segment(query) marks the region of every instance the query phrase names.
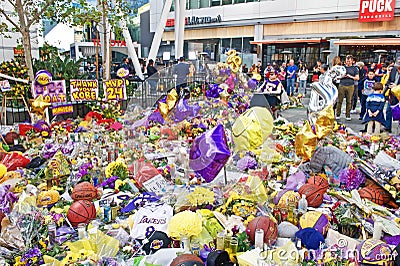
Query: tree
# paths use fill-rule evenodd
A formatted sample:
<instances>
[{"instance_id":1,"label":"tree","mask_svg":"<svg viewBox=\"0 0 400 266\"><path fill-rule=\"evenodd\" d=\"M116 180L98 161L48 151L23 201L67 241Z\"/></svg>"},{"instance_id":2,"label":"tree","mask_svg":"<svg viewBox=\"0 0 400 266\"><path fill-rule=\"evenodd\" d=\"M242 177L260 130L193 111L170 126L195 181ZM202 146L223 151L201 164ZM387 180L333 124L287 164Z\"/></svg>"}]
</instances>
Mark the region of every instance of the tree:
<instances>
[{"instance_id":1,"label":"tree","mask_svg":"<svg viewBox=\"0 0 400 266\"><path fill-rule=\"evenodd\" d=\"M0 15L13 26L11 30L5 23L0 24L0 32L4 33L13 31L21 33L22 39L22 44L24 49L25 63L28 70L29 78L32 82L34 75L32 62L31 41L30 31L33 26L38 24L44 18L50 19L56 23L63 22L72 26L83 25L94 22L98 25L104 21L103 17L107 17L109 23L114 31L118 28L117 24L120 19L127 19L123 14L131 13L132 10L125 0L118 0L118 5L113 5L111 1L103 0L98 0L99 9L95 6L90 6L86 0L76 0L73 2L66 0L0 0ZM6 10L4 6L9 6L11 10Z\"/></svg>"}]
</instances>

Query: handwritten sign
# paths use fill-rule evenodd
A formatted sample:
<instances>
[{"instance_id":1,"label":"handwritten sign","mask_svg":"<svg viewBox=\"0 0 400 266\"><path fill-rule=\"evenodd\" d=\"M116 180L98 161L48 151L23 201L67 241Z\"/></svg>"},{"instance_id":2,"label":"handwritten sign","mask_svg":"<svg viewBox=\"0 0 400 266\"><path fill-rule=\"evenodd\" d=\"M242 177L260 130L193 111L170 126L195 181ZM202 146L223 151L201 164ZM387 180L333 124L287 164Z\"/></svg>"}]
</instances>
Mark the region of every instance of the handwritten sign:
<instances>
[{"instance_id":1,"label":"handwritten sign","mask_svg":"<svg viewBox=\"0 0 400 266\"><path fill-rule=\"evenodd\" d=\"M0 88L2 92L10 91L11 89L11 87L8 80L4 80L0 81Z\"/></svg>"},{"instance_id":2,"label":"handwritten sign","mask_svg":"<svg viewBox=\"0 0 400 266\"><path fill-rule=\"evenodd\" d=\"M57 105L52 107L52 110L53 116L68 114L72 114L73 112L73 105L71 104L64 104L60 105Z\"/></svg>"},{"instance_id":3,"label":"handwritten sign","mask_svg":"<svg viewBox=\"0 0 400 266\"><path fill-rule=\"evenodd\" d=\"M58 81L52 81L45 85L42 85L36 82L33 82L32 87L32 94L34 98L36 98L40 95L44 95L43 96L44 101L52 103L62 102L66 102L66 89L65 80L60 80Z\"/></svg>"},{"instance_id":4,"label":"handwritten sign","mask_svg":"<svg viewBox=\"0 0 400 266\"><path fill-rule=\"evenodd\" d=\"M74 101L93 101L97 99L98 95L98 81L96 80L76 80L72 79L74 80L70 80L70 84L71 100Z\"/></svg>"},{"instance_id":5,"label":"handwritten sign","mask_svg":"<svg viewBox=\"0 0 400 266\"><path fill-rule=\"evenodd\" d=\"M118 101L123 100L127 100L127 96L126 92L125 81L121 79L114 79L110 80L103 81L104 93L106 100L116 100Z\"/></svg>"}]
</instances>

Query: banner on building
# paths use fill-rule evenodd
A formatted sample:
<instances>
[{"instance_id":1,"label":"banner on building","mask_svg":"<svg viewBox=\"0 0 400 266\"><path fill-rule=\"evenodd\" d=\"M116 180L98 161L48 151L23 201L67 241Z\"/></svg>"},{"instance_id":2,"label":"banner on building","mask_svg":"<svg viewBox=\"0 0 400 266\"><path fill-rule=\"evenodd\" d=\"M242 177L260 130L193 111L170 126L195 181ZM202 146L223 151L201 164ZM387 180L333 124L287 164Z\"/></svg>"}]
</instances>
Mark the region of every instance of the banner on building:
<instances>
[{"instance_id":1,"label":"banner on building","mask_svg":"<svg viewBox=\"0 0 400 266\"><path fill-rule=\"evenodd\" d=\"M49 82L45 85L43 85L38 82L33 82L32 87L32 92L33 98L37 98L40 95L44 96L43 97L44 101L52 103L62 102L66 102L66 89L65 80L60 80L56 81L51 81Z\"/></svg>"},{"instance_id":2,"label":"banner on building","mask_svg":"<svg viewBox=\"0 0 400 266\"><path fill-rule=\"evenodd\" d=\"M359 22L367 22L386 21L390 21L394 19L395 0L360 0L359 19L358 17Z\"/></svg>"},{"instance_id":3,"label":"banner on building","mask_svg":"<svg viewBox=\"0 0 400 266\"><path fill-rule=\"evenodd\" d=\"M74 101L93 101L97 99L98 97L98 81L96 80L78 80L72 79L74 80L70 80L70 86L71 100Z\"/></svg>"},{"instance_id":4,"label":"banner on building","mask_svg":"<svg viewBox=\"0 0 400 266\"><path fill-rule=\"evenodd\" d=\"M53 116L68 114L72 114L73 112L73 105L70 103L66 104L61 104L52 106L52 112Z\"/></svg>"},{"instance_id":5,"label":"banner on building","mask_svg":"<svg viewBox=\"0 0 400 266\"><path fill-rule=\"evenodd\" d=\"M125 84L125 80L121 79L110 79L112 80L107 80L103 82L104 93L106 100L116 100L118 101L123 100L127 100L127 96Z\"/></svg>"}]
</instances>

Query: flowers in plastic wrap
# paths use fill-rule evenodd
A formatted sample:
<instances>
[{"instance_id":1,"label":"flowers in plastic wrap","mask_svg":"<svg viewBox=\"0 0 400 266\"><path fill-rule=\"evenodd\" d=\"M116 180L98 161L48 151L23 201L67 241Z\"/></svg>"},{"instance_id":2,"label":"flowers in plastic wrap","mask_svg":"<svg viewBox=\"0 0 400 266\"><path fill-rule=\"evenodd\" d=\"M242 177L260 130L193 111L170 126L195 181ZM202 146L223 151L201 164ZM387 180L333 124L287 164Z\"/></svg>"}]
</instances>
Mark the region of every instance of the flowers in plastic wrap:
<instances>
[{"instance_id":1,"label":"flowers in plastic wrap","mask_svg":"<svg viewBox=\"0 0 400 266\"><path fill-rule=\"evenodd\" d=\"M342 188L348 191L350 191L354 189L358 189L359 186L363 183L364 183L366 178L364 174L356 167L354 163L352 163L348 167L344 169L340 172L339 177L341 183L343 187Z\"/></svg>"},{"instance_id":2,"label":"flowers in plastic wrap","mask_svg":"<svg viewBox=\"0 0 400 266\"><path fill-rule=\"evenodd\" d=\"M184 211L176 214L171 218L168 224L168 235L175 239L180 239L181 236L191 237L193 236L197 236L201 233L202 229L202 224L201 217L197 214L193 212L189 211Z\"/></svg>"},{"instance_id":3,"label":"flowers in plastic wrap","mask_svg":"<svg viewBox=\"0 0 400 266\"><path fill-rule=\"evenodd\" d=\"M128 174L128 168L126 164L121 160L119 159L117 159L117 161L112 162L108 164L105 171L107 179L108 178L112 176L117 176L122 179L123 179L127 178Z\"/></svg>"},{"instance_id":4,"label":"flowers in plastic wrap","mask_svg":"<svg viewBox=\"0 0 400 266\"><path fill-rule=\"evenodd\" d=\"M187 195L187 198L192 206L201 207L208 205L213 204L215 200L215 196L214 192L204 187L197 186L194 190L194 191Z\"/></svg>"}]
</instances>

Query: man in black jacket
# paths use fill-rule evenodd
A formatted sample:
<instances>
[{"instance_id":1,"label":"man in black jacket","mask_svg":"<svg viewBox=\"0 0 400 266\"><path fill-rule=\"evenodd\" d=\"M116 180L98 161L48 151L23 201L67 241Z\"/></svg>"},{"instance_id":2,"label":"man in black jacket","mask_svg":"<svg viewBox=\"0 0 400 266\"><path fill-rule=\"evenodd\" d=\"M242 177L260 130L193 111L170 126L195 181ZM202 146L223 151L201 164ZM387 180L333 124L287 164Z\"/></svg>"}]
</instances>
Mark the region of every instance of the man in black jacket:
<instances>
[{"instance_id":1,"label":"man in black jacket","mask_svg":"<svg viewBox=\"0 0 400 266\"><path fill-rule=\"evenodd\" d=\"M186 63L184 57L180 57L179 62L179 63L174 66L174 68L173 72L176 76L176 89L179 96L180 94L180 90L181 88L185 88L187 85L187 76L190 72L189 68L189 64Z\"/></svg>"}]
</instances>

